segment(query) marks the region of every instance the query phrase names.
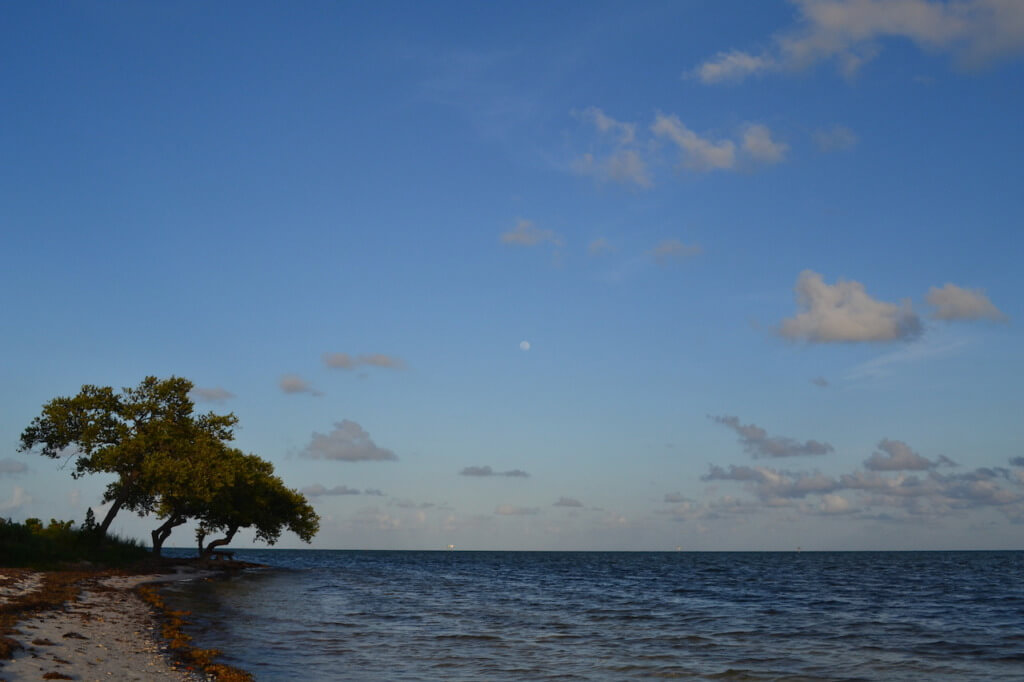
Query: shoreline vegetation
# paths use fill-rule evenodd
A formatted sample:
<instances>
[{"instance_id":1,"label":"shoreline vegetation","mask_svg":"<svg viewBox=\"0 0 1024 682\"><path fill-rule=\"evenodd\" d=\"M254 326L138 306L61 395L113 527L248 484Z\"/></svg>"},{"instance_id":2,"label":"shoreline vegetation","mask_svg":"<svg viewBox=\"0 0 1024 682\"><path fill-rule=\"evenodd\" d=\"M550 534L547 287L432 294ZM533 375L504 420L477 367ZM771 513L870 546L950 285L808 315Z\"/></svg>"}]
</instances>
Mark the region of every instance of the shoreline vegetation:
<instances>
[{"instance_id":1,"label":"shoreline vegetation","mask_svg":"<svg viewBox=\"0 0 1024 682\"><path fill-rule=\"evenodd\" d=\"M228 577L257 564L235 561L212 561L201 559L151 559L121 568L71 566L58 570L37 570L30 568L0 568L0 681L28 679L216 680L222 682L244 682L254 679L250 673L216 661L221 652L196 646L185 630L189 613L171 610L159 594L160 587L174 581Z\"/></svg>"}]
</instances>

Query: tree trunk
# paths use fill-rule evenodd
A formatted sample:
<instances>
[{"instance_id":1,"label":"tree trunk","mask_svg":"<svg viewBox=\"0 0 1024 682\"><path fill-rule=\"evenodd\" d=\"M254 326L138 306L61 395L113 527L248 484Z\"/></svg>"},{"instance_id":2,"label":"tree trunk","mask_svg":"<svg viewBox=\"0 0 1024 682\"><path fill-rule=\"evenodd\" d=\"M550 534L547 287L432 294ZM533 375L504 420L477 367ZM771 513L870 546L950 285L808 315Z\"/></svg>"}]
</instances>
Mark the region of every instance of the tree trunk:
<instances>
[{"instance_id":1,"label":"tree trunk","mask_svg":"<svg viewBox=\"0 0 1024 682\"><path fill-rule=\"evenodd\" d=\"M153 548L153 554L158 557L161 556L162 545L167 538L171 533L174 527L181 525L186 521L185 517L172 515L159 527L151 532Z\"/></svg>"},{"instance_id":2,"label":"tree trunk","mask_svg":"<svg viewBox=\"0 0 1024 682\"><path fill-rule=\"evenodd\" d=\"M99 533L101 540L107 536L108 529L116 515L122 506L124 501L123 499L116 499L108 511L99 527Z\"/></svg>"},{"instance_id":3,"label":"tree trunk","mask_svg":"<svg viewBox=\"0 0 1024 682\"><path fill-rule=\"evenodd\" d=\"M200 528L196 532L196 536L198 547L198 556L202 557L204 553L204 543L207 533Z\"/></svg>"},{"instance_id":4,"label":"tree trunk","mask_svg":"<svg viewBox=\"0 0 1024 682\"><path fill-rule=\"evenodd\" d=\"M228 545L232 540L239 528L238 526L233 526L229 528L225 537L213 540L208 544L206 546L202 553L203 558L209 557L218 547Z\"/></svg>"}]
</instances>

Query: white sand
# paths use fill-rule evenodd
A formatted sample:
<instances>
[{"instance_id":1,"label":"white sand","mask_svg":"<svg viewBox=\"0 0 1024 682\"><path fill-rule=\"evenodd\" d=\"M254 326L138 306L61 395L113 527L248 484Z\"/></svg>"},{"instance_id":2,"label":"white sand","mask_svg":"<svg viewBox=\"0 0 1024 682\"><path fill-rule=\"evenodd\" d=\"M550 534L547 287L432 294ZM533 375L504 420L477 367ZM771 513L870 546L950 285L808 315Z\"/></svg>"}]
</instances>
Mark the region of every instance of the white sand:
<instances>
[{"instance_id":1,"label":"white sand","mask_svg":"<svg viewBox=\"0 0 1024 682\"><path fill-rule=\"evenodd\" d=\"M18 623L15 629L20 633L12 636L26 648L17 652L13 660L0 661L0 679L9 682L24 680L42 680L45 673L59 673L76 680L125 680L201 680L202 676L190 673L163 653L160 637L160 624L150 608L130 589L139 584L196 578L204 575L194 572L176 574L106 578L99 583L114 590L84 589L77 602L63 604L61 608L37 614ZM24 590L26 594L39 585L38 576L27 575L17 582L6 586L0 600Z\"/></svg>"}]
</instances>

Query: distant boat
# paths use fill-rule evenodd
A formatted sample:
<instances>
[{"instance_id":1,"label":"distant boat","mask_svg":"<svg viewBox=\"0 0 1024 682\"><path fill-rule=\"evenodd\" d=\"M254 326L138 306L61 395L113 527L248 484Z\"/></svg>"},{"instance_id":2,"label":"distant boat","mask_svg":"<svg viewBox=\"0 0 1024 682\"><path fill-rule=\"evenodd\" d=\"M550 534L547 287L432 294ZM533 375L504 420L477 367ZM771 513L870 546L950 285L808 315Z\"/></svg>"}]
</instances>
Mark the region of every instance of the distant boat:
<instances>
[{"instance_id":1,"label":"distant boat","mask_svg":"<svg viewBox=\"0 0 1024 682\"><path fill-rule=\"evenodd\" d=\"M453 550L455 549L455 545L453 544L448 544L447 547L448 550Z\"/></svg>"}]
</instances>

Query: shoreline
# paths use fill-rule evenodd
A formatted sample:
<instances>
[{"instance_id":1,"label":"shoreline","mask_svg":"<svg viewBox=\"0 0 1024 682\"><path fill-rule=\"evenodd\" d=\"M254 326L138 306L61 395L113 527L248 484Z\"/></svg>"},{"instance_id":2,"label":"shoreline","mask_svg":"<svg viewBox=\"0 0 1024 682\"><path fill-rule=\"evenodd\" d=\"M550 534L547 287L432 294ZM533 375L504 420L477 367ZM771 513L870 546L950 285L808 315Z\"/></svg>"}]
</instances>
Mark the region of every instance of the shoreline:
<instances>
[{"instance_id":1,"label":"shoreline","mask_svg":"<svg viewBox=\"0 0 1024 682\"><path fill-rule=\"evenodd\" d=\"M184 614L168 611L158 595L159 586L182 580L209 579L244 566L201 567L175 562L148 572L101 571L81 572L0 568L0 682L46 679L101 680L162 680L188 682L200 680L251 680L249 673L212 662L219 652L194 648L181 629Z\"/></svg>"}]
</instances>

